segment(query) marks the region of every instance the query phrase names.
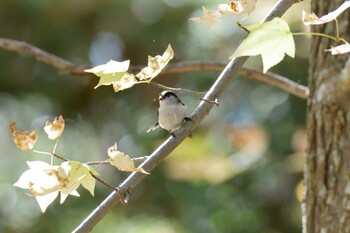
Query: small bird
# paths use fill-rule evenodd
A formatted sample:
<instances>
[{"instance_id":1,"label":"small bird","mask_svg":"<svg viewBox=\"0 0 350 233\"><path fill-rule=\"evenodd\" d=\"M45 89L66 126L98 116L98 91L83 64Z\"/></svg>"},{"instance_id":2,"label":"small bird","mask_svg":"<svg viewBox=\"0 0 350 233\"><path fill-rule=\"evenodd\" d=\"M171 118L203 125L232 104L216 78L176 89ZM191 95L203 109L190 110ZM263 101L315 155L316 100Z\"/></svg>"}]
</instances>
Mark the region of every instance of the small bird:
<instances>
[{"instance_id":1,"label":"small bird","mask_svg":"<svg viewBox=\"0 0 350 233\"><path fill-rule=\"evenodd\" d=\"M181 127L185 120L189 120L191 118L186 117L186 107L181 101L176 94L170 91L164 91L159 94L159 97L158 122L148 128L147 133L156 129L160 127L168 131L172 134L175 131Z\"/></svg>"}]
</instances>

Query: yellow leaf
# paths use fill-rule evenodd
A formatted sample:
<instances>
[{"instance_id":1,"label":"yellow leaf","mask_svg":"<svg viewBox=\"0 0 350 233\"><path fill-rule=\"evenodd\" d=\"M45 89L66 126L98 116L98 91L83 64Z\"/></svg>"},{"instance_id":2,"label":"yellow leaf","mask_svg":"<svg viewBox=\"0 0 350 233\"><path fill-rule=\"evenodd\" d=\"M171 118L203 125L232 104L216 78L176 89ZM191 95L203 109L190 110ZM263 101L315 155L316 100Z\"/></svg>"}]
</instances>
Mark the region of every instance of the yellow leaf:
<instances>
[{"instance_id":1,"label":"yellow leaf","mask_svg":"<svg viewBox=\"0 0 350 233\"><path fill-rule=\"evenodd\" d=\"M154 57L150 56L148 58L148 66L142 69L137 75L135 76L141 80L150 80L157 76L168 63L174 56L174 52L170 44L169 44L165 52L164 52L162 56L158 55Z\"/></svg>"},{"instance_id":2,"label":"yellow leaf","mask_svg":"<svg viewBox=\"0 0 350 233\"><path fill-rule=\"evenodd\" d=\"M76 190L80 185L81 184L94 196L95 180L90 173L90 170L94 173L93 169L89 167L89 166L76 161L66 161L61 164L62 174L68 174L69 178L67 183L64 184L64 188L62 188L61 192L65 194L69 194Z\"/></svg>"},{"instance_id":3,"label":"yellow leaf","mask_svg":"<svg viewBox=\"0 0 350 233\"><path fill-rule=\"evenodd\" d=\"M9 126L9 129L12 135L12 138L17 147L22 150L32 150L37 140L37 135L36 131L29 132L27 131L18 131L14 129L16 122L11 122Z\"/></svg>"},{"instance_id":4,"label":"yellow leaf","mask_svg":"<svg viewBox=\"0 0 350 233\"><path fill-rule=\"evenodd\" d=\"M119 62L112 60L111 60L105 64L97 66L93 68L84 70L86 72L93 73L99 77L104 74L110 74L122 72L126 72L128 69L130 64L130 60L122 61L124 62Z\"/></svg>"},{"instance_id":5,"label":"yellow leaf","mask_svg":"<svg viewBox=\"0 0 350 233\"><path fill-rule=\"evenodd\" d=\"M132 87L137 81L134 76L133 74L125 73L123 77L118 81L112 83L115 92L116 92Z\"/></svg>"},{"instance_id":6,"label":"yellow leaf","mask_svg":"<svg viewBox=\"0 0 350 233\"><path fill-rule=\"evenodd\" d=\"M191 21L201 23L205 23L208 27L208 28L212 27L215 23L221 20L221 14L217 11L213 12L209 10L203 6L202 7L203 11L203 15L199 17L195 17L188 19Z\"/></svg>"},{"instance_id":7,"label":"yellow leaf","mask_svg":"<svg viewBox=\"0 0 350 233\"><path fill-rule=\"evenodd\" d=\"M44 130L47 134L49 139L50 139L54 140L59 138L61 135L63 131L65 126L65 122L62 116L62 115L57 119L56 117L55 119L52 123L48 120L45 125Z\"/></svg>"},{"instance_id":8,"label":"yellow leaf","mask_svg":"<svg viewBox=\"0 0 350 233\"><path fill-rule=\"evenodd\" d=\"M130 64L130 60L122 61L124 62L119 62L112 60L111 59L108 63L94 67L95 68L85 70L85 72L93 73L97 76L100 77L99 83L95 87L95 89L100 86L103 85L110 85L120 80L124 75L128 69Z\"/></svg>"},{"instance_id":9,"label":"yellow leaf","mask_svg":"<svg viewBox=\"0 0 350 233\"><path fill-rule=\"evenodd\" d=\"M116 144L114 145L108 149L108 156L110 157L109 162L119 170L121 171L134 172L140 172L145 174L149 174L144 169L135 167L134 162L129 156L124 153L117 150L117 146Z\"/></svg>"},{"instance_id":10,"label":"yellow leaf","mask_svg":"<svg viewBox=\"0 0 350 233\"><path fill-rule=\"evenodd\" d=\"M24 172L14 186L24 189L28 189L35 197L42 211L44 212L48 206L52 203L57 196L58 192L61 192L61 199L60 203L63 203L67 196L70 195L79 196L78 192L75 190L82 184L93 196L95 184L95 179L91 176L90 171L94 174L98 174L90 167L75 161L66 161L61 164L61 166L51 166L50 164L40 161L34 161L30 162L28 161L27 163L30 169Z\"/></svg>"}]
</instances>

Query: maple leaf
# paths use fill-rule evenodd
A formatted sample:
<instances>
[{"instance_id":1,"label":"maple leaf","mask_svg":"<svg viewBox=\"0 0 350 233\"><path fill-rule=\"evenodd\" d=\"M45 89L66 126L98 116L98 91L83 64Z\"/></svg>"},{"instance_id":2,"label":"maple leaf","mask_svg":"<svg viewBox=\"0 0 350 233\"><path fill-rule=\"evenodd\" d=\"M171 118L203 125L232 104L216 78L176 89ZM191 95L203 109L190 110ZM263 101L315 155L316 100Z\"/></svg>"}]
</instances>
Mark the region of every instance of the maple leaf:
<instances>
[{"instance_id":1,"label":"maple leaf","mask_svg":"<svg viewBox=\"0 0 350 233\"><path fill-rule=\"evenodd\" d=\"M9 129L12 135L12 138L14 142L19 149L29 151L27 150L32 150L37 140L37 135L36 131L29 132L27 131L19 131L15 129L14 128L16 124L16 122L11 122L9 125Z\"/></svg>"},{"instance_id":2,"label":"maple leaf","mask_svg":"<svg viewBox=\"0 0 350 233\"><path fill-rule=\"evenodd\" d=\"M119 81L113 82L112 83L115 92L116 92L132 87L133 85L137 83L137 81L134 76L133 74L125 73L121 79Z\"/></svg>"},{"instance_id":3,"label":"maple leaf","mask_svg":"<svg viewBox=\"0 0 350 233\"><path fill-rule=\"evenodd\" d=\"M305 25L318 25L327 23L334 20L342 13L347 9L350 7L350 1L345 1L340 7L335 10L319 18L316 14L312 13L311 14L304 11L302 13L302 21L304 24Z\"/></svg>"},{"instance_id":4,"label":"maple leaf","mask_svg":"<svg viewBox=\"0 0 350 233\"><path fill-rule=\"evenodd\" d=\"M90 167L75 161L65 161L59 166L51 166L50 164L40 161L34 161L30 162L28 161L27 163L30 169L22 173L22 174L14 186L24 189L28 189L35 197L43 213L47 208L57 197L59 192L61 193L61 198L60 203L62 204L68 195L80 196L76 190L81 185L89 191L92 195L94 194L95 180L90 173L96 174L96 172Z\"/></svg>"},{"instance_id":5,"label":"maple leaf","mask_svg":"<svg viewBox=\"0 0 350 233\"><path fill-rule=\"evenodd\" d=\"M230 58L234 57L247 56L252 56L261 55L263 63L263 72L266 73L268 69L282 61L286 53L289 57L294 57L295 53L295 46L292 34L287 23L280 18L277 17L272 20L261 24L258 24L245 26L250 32L247 38L244 40L242 42L234 53Z\"/></svg>"},{"instance_id":6,"label":"maple leaf","mask_svg":"<svg viewBox=\"0 0 350 233\"><path fill-rule=\"evenodd\" d=\"M86 72L92 73L99 77L100 77L99 83L95 86L95 89L100 86L103 85L110 85L114 82L116 82L120 80L126 73L128 69L130 64L130 60L122 61L124 62L119 62L112 60L103 65L100 65L93 68L84 70Z\"/></svg>"},{"instance_id":7,"label":"maple leaf","mask_svg":"<svg viewBox=\"0 0 350 233\"><path fill-rule=\"evenodd\" d=\"M65 122L62 116L62 115L57 119L56 117L55 119L52 123L48 120L45 125L44 130L48 136L48 138L53 140L58 139L61 135L63 131L65 126Z\"/></svg>"},{"instance_id":8,"label":"maple leaf","mask_svg":"<svg viewBox=\"0 0 350 233\"><path fill-rule=\"evenodd\" d=\"M141 80L150 80L157 76L168 63L174 56L174 52L170 44L169 44L162 56L158 55L154 57L150 56L148 56L148 66L142 69L137 75L135 76Z\"/></svg>"},{"instance_id":9,"label":"maple leaf","mask_svg":"<svg viewBox=\"0 0 350 233\"><path fill-rule=\"evenodd\" d=\"M67 194L71 193L72 191L76 189L81 185L90 192L93 197L94 195L95 180L91 174L97 175L93 168L85 164L83 164L77 161L66 161L61 164L60 168L62 172L62 174L67 174L69 178L67 182L64 184L64 188L61 191L62 193Z\"/></svg>"},{"instance_id":10,"label":"maple leaf","mask_svg":"<svg viewBox=\"0 0 350 233\"><path fill-rule=\"evenodd\" d=\"M222 14L234 14L238 15L243 14L249 14L253 11L255 10L256 0L242 0L240 1L228 1L227 3L218 5L218 12Z\"/></svg>"},{"instance_id":11,"label":"maple leaf","mask_svg":"<svg viewBox=\"0 0 350 233\"><path fill-rule=\"evenodd\" d=\"M119 170L121 171L134 172L140 172L146 174L150 174L147 172L142 168L136 168L134 164L134 162L129 156L124 153L117 150L117 146L116 144L114 145L108 149L109 162Z\"/></svg>"},{"instance_id":12,"label":"maple leaf","mask_svg":"<svg viewBox=\"0 0 350 233\"><path fill-rule=\"evenodd\" d=\"M203 11L203 15L199 17L195 17L188 19L191 21L201 23L205 23L208 27L208 28L212 27L215 23L221 20L221 14L217 11L212 12L203 6L202 7Z\"/></svg>"}]
</instances>

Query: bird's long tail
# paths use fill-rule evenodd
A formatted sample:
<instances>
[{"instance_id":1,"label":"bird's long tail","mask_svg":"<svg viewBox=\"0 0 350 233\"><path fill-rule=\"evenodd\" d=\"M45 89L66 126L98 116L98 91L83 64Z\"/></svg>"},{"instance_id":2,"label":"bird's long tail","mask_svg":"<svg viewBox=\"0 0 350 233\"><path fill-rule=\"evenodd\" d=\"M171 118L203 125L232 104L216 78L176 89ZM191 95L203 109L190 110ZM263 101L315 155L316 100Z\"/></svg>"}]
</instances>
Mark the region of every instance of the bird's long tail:
<instances>
[{"instance_id":1,"label":"bird's long tail","mask_svg":"<svg viewBox=\"0 0 350 233\"><path fill-rule=\"evenodd\" d=\"M159 129L159 125L160 126L158 122L156 123L155 124L150 126L147 130L146 132L148 133L157 129L158 127Z\"/></svg>"}]
</instances>

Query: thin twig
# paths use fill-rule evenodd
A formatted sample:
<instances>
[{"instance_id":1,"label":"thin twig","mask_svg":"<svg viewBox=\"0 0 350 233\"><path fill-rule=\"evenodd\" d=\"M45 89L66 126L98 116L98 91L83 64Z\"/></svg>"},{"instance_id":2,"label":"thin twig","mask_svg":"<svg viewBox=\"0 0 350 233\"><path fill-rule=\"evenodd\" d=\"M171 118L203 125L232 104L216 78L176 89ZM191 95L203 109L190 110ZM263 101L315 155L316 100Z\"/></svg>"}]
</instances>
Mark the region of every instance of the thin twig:
<instances>
[{"instance_id":1,"label":"thin twig","mask_svg":"<svg viewBox=\"0 0 350 233\"><path fill-rule=\"evenodd\" d=\"M63 161L69 161L69 160L55 153L42 151L34 150L33 148L33 152L41 154L44 154L53 156Z\"/></svg>"},{"instance_id":2,"label":"thin twig","mask_svg":"<svg viewBox=\"0 0 350 233\"><path fill-rule=\"evenodd\" d=\"M98 165L111 165L109 161L107 160L103 160L105 161L92 161L84 163L85 164L89 166ZM132 161L137 162L141 162L147 159L149 157L147 156L143 156L141 157L131 158Z\"/></svg>"},{"instance_id":3,"label":"thin twig","mask_svg":"<svg viewBox=\"0 0 350 233\"><path fill-rule=\"evenodd\" d=\"M176 133L175 137L171 136L150 155L139 167L147 171L151 171L179 145L210 112L214 105L205 101L201 101L199 105L191 116L192 120L185 123ZM85 218L77 228L73 230L73 233L83 233L90 232L95 225L117 204L120 198L120 193L127 194L133 190L143 179L146 175L138 172L134 172L118 186L120 192L113 192L101 203L93 210L87 218ZM219 98L232 79L248 58L249 57L240 57L231 60L217 79L204 97L206 100L215 100L216 97ZM275 17L280 16L295 3L300 1L298 0L280 0L273 9L263 21L271 20Z\"/></svg>"},{"instance_id":4,"label":"thin twig","mask_svg":"<svg viewBox=\"0 0 350 233\"><path fill-rule=\"evenodd\" d=\"M154 86L156 86L162 89L169 90L175 92L181 92L190 94L195 96L202 97L207 93L205 92L199 92L186 89L180 88L176 88L170 87L157 83L153 81L150 81L149 83Z\"/></svg>"},{"instance_id":5,"label":"thin twig","mask_svg":"<svg viewBox=\"0 0 350 233\"><path fill-rule=\"evenodd\" d=\"M5 38L0 38L0 48L6 50L15 52L19 54L33 56L38 60L54 67L64 73L80 76L91 74L85 72L84 69L91 68L91 65L76 65L64 59L43 50L27 43ZM262 72L257 70L242 67L237 74L256 80L262 81L279 88L294 95L307 100L309 91L308 87L303 86L291 80L281 76L270 73L263 74ZM168 64L166 68L162 71L161 75L175 73L179 73L197 71L218 71L220 72L225 68L226 64L221 62L205 61L186 61L188 62L183 62ZM134 66L130 68L131 72L136 72L144 68L140 66ZM179 91L186 92L186 90L173 88L173 91ZM159 83L158 87L169 89L171 87L162 86ZM152 83L152 85L158 85ZM194 94L195 92L190 93Z\"/></svg>"},{"instance_id":6,"label":"thin twig","mask_svg":"<svg viewBox=\"0 0 350 233\"><path fill-rule=\"evenodd\" d=\"M117 188L109 184L100 178L95 175L90 171L91 176L96 180L106 187L113 191L119 192Z\"/></svg>"},{"instance_id":7,"label":"thin twig","mask_svg":"<svg viewBox=\"0 0 350 233\"><path fill-rule=\"evenodd\" d=\"M51 155L63 161L69 161L69 160L63 157L62 157L55 153L50 153Z\"/></svg>"},{"instance_id":8,"label":"thin twig","mask_svg":"<svg viewBox=\"0 0 350 233\"><path fill-rule=\"evenodd\" d=\"M110 162L107 160L103 161L94 161L83 163L89 166L98 165L110 165Z\"/></svg>"},{"instance_id":9,"label":"thin twig","mask_svg":"<svg viewBox=\"0 0 350 233\"><path fill-rule=\"evenodd\" d=\"M237 22L237 25L249 34L251 32L239 22Z\"/></svg>"},{"instance_id":10,"label":"thin twig","mask_svg":"<svg viewBox=\"0 0 350 233\"><path fill-rule=\"evenodd\" d=\"M142 162L146 160L149 156L141 156L143 157L132 158L133 161L136 162Z\"/></svg>"},{"instance_id":11,"label":"thin twig","mask_svg":"<svg viewBox=\"0 0 350 233\"><path fill-rule=\"evenodd\" d=\"M129 197L129 193L128 192L125 194L120 191L119 187L115 187L109 184L102 179L95 175L90 171L91 176L100 183L109 189L119 194L119 199L122 205L127 205Z\"/></svg>"}]
</instances>

